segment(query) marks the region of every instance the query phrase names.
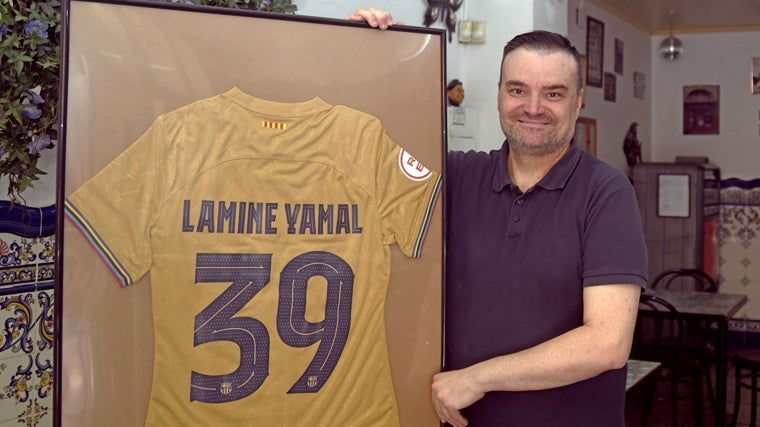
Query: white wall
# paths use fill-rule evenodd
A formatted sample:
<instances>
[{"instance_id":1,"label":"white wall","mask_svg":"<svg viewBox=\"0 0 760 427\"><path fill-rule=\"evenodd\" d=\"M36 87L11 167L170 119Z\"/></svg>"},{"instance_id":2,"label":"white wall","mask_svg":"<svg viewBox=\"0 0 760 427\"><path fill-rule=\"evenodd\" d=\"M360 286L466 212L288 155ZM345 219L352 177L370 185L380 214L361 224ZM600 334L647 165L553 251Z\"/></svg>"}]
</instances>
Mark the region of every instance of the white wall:
<instances>
[{"instance_id":1,"label":"white wall","mask_svg":"<svg viewBox=\"0 0 760 427\"><path fill-rule=\"evenodd\" d=\"M534 19L539 19L543 28L564 32L567 26L566 0L466 0L456 15L459 20L487 21L486 43L480 44L460 44L457 39L458 32L454 34L453 42L447 44L447 80L458 78L464 82L465 100L462 106L478 110L478 135L476 148L487 151L501 146L504 138L498 119L497 106L497 85L503 45L515 35L534 29ZM382 0L367 2L352 0L343 1L327 0L296 0L299 15L306 15L336 18L344 17L358 7L372 6L391 11L394 19L402 21L407 25L422 26L423 18L427 3L423 0L394 1ZM433 28L444 28L438 21ZM370 52L365 60L371 60Z\"/></svg>"},{"instance_id":2,"label":"white wall","mask_svg":"<svg viewBox=\"0 0 760 427\"><path fill-rule=\"evenodd\" d=\"M651 83L657 96L653 103L652 118L652 147L651 160L656 161L673 161L676 156L705 156L721 168L722 178L754 179L760 177L760 94L752 95L750 89L750 57L760 57L760 32L736 32L728 33L675 34L684 44L684 54L674 62L667 62L659 56L658 47L664 36L653 37L651 41L653 72L657 79ZM720 85L720 135L683 135L683 85Z\"/></svg>"},{"instance_id":3,"label":"white wall","mask_svg":"<svg viewBox=\"0 0 760 427\"><path fill-rule=\"evenodd\" d=\"M463 18L472 21L483 21L487 22L486 42L482 44L459 44L456 40L452 43L458 47L457 53L450 51L449 55L458 54L459 70L449 69L449 78L458 78L463 81L466 96L463 106L478 110L478 121L476 146L470 148L487 151L501 147L504 139L497 112L497 86L500 73L500 66L503 48L506 42L519 33L533 29L533 2L521 0L465 0Z\"/></svg>"},{"instance_id":4,"label":"white wall","mask_svg":"<svg viewBox=\"0 0 760 427\"><path fill-rule=\"evenodd\" d=\"M370 1L352 0L293 0L293 4L298 5L297 15L305 15L341 19L352 13L359 7L367 8L372 7L383 10L390 11L395 21L402 21L408 25L421 26L427 3L423 0L407 0L403 1L393 0L374 0Z\"/></svg>"},{"instance_id":5,"label":"white wall","mask_svg":"<svg viewBox=\"0 0 760 427\"><path fill-rule=\"evenodd\" d=\"M589 88L582 116L598 119L598 157L626 172L627 167L622 149L623 140L631 122L639 122L639 139L643 145L644 156L648 156L651 130L651 85L652 77L649 35L591 4L580 0L466 0L456 16L461 20L487 21L486 43L480 44L459 44L457 40L447 44L447 79L458 78L463 81L466 95L463 106L478 110L477 140L474 148L486 151L500 147L504 137L499 124L496 102L500 60L504 44L517 34L535 29L543 29L566 34L581 52L585 52L586 15L590 15L605 22L605 70L612 70L614 62L614 38L624 40L624 74L617 76L617 99L615 103L603 100L603 89L594 87ZM344 17L357 7L369 5L360 1L301 0L296 2L299 7L299 14L332 17ZM423 0L401 2L387 0L370 3L376 7L391 11L395 19L404 21L408 25L421 26L426 4ZM646 73L647 89L643 100L633 98L633 70ZM579 24L575 23L575 9L580 7ZM443 28L438 22L434 27Z\"/></svg>"},{"instance_id":6,"label":"white wall","mask_svg":"<svg viewBox=\"0 0 760 427\"><path fill-rule=\"evenodd\" d=\"M586 106L581 111L581 116L597 119L598 132L597 143L597 157L627 173L628 169L622 147L625 136L632 121L638 123L638 138L642 145L643 160L648 160L652 140L651 135L651 105L653 92L652 85L654 81L650 53L650 35L587 1L579 0L569 0L568 10L568 37L581 53L586 53L586 18L590 16L605 23L603 62L604 72L614 72L614 44L616 38L622 40L624 47L623 74L616 74L616 102L605 101L603 88L587 87L586 94ZM646 87L643 100L633 97L633 71L645 73Z\"/></svg>"}]
</instances>

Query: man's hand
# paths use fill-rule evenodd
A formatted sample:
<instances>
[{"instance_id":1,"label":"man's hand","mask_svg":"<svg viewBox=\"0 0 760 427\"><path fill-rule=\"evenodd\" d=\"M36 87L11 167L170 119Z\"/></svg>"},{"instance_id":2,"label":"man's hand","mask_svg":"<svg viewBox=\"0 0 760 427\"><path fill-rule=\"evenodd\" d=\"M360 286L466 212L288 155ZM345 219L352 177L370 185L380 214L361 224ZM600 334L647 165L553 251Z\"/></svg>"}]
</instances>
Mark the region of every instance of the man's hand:
<instances>
[{"instance_id":1,"label":"man's hand","mask_svg":"<svg viewBox=\"0 0 760 427\"><path fill-rule=\"evenodd\" d=\"M431 388L432 402L435 410L439 418L442 422L447 422L456 427L466 427L469 421L461 415L460 409L467 407L483 397L485 394L477 389L473 374L470 369L464 369L439 373L434 376Z\"/></svg>"},{"instance_id":2,"label":"man's hand","mask_svg":"<svg viewBox=\"0 0 760 427\"><path fill-rule=\"evenodd\" d=\"M347 16L347 19L358 21L365 21L372 27L384 30L394 25L403 25L403 22L394 22L391 13L371 7L369 8L358 8L354 13Z\"/></svg>"}]
</instances>

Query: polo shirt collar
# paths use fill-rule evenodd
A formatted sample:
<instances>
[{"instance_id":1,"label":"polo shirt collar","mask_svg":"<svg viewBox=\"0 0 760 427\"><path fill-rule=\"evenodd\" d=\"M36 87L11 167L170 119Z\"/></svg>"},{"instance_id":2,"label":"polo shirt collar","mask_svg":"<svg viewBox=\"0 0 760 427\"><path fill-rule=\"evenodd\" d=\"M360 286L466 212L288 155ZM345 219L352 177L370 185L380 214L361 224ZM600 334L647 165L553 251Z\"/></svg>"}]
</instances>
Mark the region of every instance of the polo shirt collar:
<instances>
[{"instance_id":1,"label":"polo shirt collar","mask_svg":"<svg viewBox=\"0 0 760 427\"><path fill-rule=\"evenodd\" d=\"M577 147L571 146L570 149L550 170L536 185L548 190L552 190L561 189L565 186L580 160L582 153ZM509 146L506 138L501 148L497 153L497 166L493 178L493 190L499 192L512 183L507 170L507 159L509 152Z\"/></svg>"}]
</instances>

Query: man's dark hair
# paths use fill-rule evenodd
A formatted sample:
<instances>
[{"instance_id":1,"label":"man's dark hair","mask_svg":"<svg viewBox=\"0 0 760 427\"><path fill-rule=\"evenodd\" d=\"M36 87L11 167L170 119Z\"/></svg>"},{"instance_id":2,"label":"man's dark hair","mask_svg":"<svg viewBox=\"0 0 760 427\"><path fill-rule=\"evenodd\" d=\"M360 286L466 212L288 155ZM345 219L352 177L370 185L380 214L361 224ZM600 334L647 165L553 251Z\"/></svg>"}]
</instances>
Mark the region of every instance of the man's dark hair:
<instances>
[{"instance_id":1,"label":"man's dark hair","mask_svg":"<svg viewBox=\"0 0 760 427\"><path fill-rule=\"evenodd\" d=\"M505 45L499 73L499 86L501 86L501 75L504 61L507 55L518 48L524 48L531 51L556 52L556 51L565 52L571 55L574 59L577 65L578 85L578 92L582 88L584 79L583 68L579 52L566 37L560 34L552 32L539 30L534 31L522 34L516 36Z\"/></svg>"}]
</instances>

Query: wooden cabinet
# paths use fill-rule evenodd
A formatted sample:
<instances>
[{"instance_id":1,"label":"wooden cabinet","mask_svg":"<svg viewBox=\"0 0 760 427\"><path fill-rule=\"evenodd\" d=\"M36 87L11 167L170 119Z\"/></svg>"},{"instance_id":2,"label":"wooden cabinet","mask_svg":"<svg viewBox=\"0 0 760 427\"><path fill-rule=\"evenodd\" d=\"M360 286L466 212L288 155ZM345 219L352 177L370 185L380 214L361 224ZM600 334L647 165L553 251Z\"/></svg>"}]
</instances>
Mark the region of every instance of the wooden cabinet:
<instances>
[{"instance_id":1,"label":"wooden cabinet","mask_svg":"<svg viewBox=\"0 0 760 427\"><path fill-rule=\"evenodd\" d=\"M706 163L638 163L633 168L632 177L643 220L649 255L649 279L653 279L658 273L671 268L695 268L704 270L717 280L719 272L718 258L719 254L720 198L720 170L717 166Z\"/></svg>"}]
</instances>

